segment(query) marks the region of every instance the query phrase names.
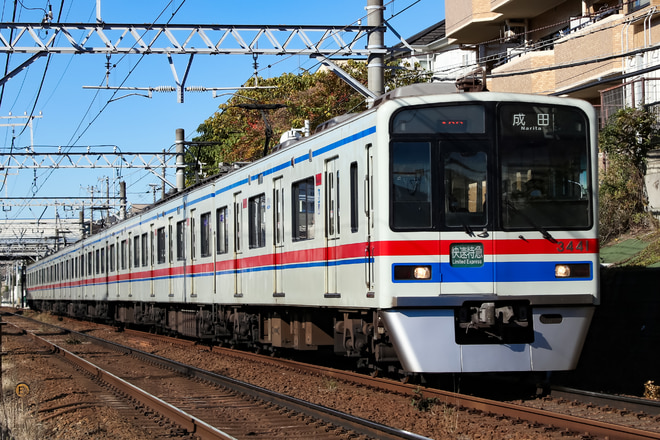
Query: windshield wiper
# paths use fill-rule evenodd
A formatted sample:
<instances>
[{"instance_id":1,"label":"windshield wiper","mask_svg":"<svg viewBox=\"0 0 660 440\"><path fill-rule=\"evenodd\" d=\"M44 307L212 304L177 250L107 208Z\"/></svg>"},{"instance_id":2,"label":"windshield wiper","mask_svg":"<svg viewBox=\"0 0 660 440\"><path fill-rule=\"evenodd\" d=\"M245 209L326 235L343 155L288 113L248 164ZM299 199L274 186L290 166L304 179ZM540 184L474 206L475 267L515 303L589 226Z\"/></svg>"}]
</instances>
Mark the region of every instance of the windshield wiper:
<instances>
[{"instance_id":1,"label":"windshield wiper","mask_svg":"<svg viewBox=\"0 0 660 440\"><path fill-rule=\"evenodd\" d=\"M546 229L539 225L535 222L528 216L522 212L507 198L505 200L505 204L526 221L533 227L542 234L543 237L552 243L559 243Z\"/></svg>"},{"instance_id":2,"label":"windshield wiper","mask_svg":"<svg viewBox=\"0 0 660 440\"><path fill-rule=\"evenodd\" d=\"M475 236L473 229L464 221L461 221L462 225L464 228L465 232L468 236L473 237Z\"/></svg>"}]
</instances>

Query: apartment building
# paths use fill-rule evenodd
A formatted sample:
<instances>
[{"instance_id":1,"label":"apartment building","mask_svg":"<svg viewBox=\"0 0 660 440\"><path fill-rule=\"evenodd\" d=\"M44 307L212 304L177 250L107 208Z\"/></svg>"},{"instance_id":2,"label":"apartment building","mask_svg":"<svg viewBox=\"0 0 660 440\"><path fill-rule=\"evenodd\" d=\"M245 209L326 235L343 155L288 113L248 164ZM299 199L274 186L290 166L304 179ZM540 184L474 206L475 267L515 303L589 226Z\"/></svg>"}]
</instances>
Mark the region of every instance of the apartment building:
<instances>
[{"instance_id":1,"label":"apartment building","mask_svg":"<svg viewBox=\"0 0 660 440\"><path fill-rule=\"evenodd\" d=\"M392 56L395 59L402 59L414 65L419 64L421 68L432 73L432 81L437 82L449 82L454 83L456 79L467 75L478 67L476 53L471 47L463 48L458 44L449 41L446 36L445 21L443 20L409 37L405 38L404 42L396 46Z\"/></svg>"},{"instance_id":2,"label":"apartment building","mask_svg":"<svg viewBox=\"0 0 660 440\"><path fill-rule=\"evenodd\" d=\"M563 94L588 100L600 106L602 90L618 86L634 78L656 76L653 72L660 61L660 0L541 0L445 0L446 18L446 36L449 42L474 50L479 61L489 72L489 89L493 91L512 91L545 94ZM645 101L658 101L652 89L657 81L651 81L645 89ZM642 99L638 92L636 98L629 96L619 99Z\"/></svg>"}]
</instances>

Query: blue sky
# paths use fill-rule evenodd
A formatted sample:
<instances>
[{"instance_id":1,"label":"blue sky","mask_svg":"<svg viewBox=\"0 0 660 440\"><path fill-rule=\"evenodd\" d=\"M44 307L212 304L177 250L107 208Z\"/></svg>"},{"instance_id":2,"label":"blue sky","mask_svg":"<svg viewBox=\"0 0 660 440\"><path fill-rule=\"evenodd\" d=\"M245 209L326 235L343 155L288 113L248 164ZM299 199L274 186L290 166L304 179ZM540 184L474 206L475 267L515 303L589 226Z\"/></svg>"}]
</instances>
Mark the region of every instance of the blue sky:
<instances>
[{"instance_id":1,"label":"blue sky","mask_svg":"<svg viewBox=\"0 0 660 440\"><path fill-rule=\"evenodd\" d=\"M52 147L74 145L80 147L114 145L127 152L168 150L173 144L176 128L184 128L187 140L194 137L197 126L212 115L228 96L213 98L211 93L186 93L184 104L177 103L176 93L154 93L151 99L135 96L115 100L106 106L113 92L82 89L83 87L105 85L106 59L105 55L71 55L57 54L52 56L47 69L45 56L7 82L0 106L0 116L30 114L33 108L44 117L33 121L35 151L52 151ZM107 23L164 23L171 18L171 23L190 24L239 24L348 25L365 16L367 0L336 0L332 2L254 0L249 3L219 0L159 0L137 1L114 0L101 2L101 18ZM105 187L101 180L108 176L114 194L116 178L121 177L127 182L129 203L148 203L152 201L151 184L160 184L157 178L142 170L105 170L92 171L76 170L47 170L10 172L1 188L0 197L55 196L89 196L88 187ZM186 86L222 87L241 86L253 73L253 58L247 55L230 55L212 56L196 55L187 80ZM174 79L166 55L149 55L140 60L140 55L116 56L110 59L115 66L109 76L109 86L145 87L174 86ZM384 0L386 7L384 17L401 36L408 37L444 19L444 2L440 0ZM316 61L302 55L293 57L259 56L260 77L271 77L316 67ZM62 23L93 23L96 19L96 0L63 0ZM17 22L40 22L49 4L48 0L18 0ZM14 147L21 148L31 145L30 131L0 127L0 148L7 152L15 135ZM42 208L22 209L15 207L10 210L4 209L4 218L32 218L41 215ZM1 8L2 22L12 22L13 1L5 0ZM174 56L177 73L181 79L188 60L188 56ZM14 54L8 59L10 71L28 58L26 54ZM388 30L385 41L388 47L398 43L396 36ZM58 16L61 2L51 0L54 18ZM59 215L77 218L77 212L65 212L60 208ZM44 218L55 217L52 207L44 214ZM175 182L173 171L168 171L168 181ZM7 55L0 55L1 64L6 64ZM4 172L0 178L0 185L5 178Z\"/></svg>"}]
</instances>

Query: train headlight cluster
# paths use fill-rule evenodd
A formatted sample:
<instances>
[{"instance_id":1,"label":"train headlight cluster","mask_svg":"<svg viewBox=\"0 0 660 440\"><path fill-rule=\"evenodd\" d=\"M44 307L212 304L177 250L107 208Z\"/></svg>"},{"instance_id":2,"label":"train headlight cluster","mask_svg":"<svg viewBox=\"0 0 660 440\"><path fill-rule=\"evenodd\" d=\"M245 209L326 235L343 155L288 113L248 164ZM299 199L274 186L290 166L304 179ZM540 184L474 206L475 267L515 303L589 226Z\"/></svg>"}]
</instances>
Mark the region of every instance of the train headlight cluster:
<instances>
[{"instance_id":1,"label":"train headlight cluster","mask_svg":"<svg viewBox=\"0 0 660 440\"><path fill-rule=\"evenodd\" d=\"M427 266L421 266L419 267L415 267L413 274L414 279L430 279L431 277L431 268Z\"/></svg>"},{"instance_id":2,"label":"train headlight cluster","mask_svg":"<svg viewBox=\"0 0 660 440\"><path fill-rule=\"evenodd\" d=\"M395 281L402 280L431 280L432 276L432 269L430 265L394 265L393 270L393 277Z\"/></svg>"},{"instance_id":3,"label":"train headlight cluster","mask_svg":"<svg viewBox=\"0 0 660 440\"><path fill-rule=\"evenodd\" d=\"M575 264L555 264L555 278L589 278L591 275L590 265L587 263L579 263Z\"/></svg>"}]
</instances>

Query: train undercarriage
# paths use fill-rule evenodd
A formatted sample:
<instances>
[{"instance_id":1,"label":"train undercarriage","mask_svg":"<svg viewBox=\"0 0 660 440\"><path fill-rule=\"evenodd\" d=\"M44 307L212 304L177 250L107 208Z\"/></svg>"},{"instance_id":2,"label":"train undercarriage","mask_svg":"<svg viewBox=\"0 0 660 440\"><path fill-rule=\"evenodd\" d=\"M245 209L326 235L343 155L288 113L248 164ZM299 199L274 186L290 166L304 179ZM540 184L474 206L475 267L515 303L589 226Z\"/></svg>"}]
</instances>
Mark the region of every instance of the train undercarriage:
<instances>
[{"instance_id":1,"label":"train undercarriage","mask_svg":"<svg viewBox=\"0 0 660 440\"><path fill-rule=\"evenodd\" d=\"M325 308L302 308L252 307L229 305L192 305L133 302L112 303L96 301L32 301L30 305L33 309L78 319L98 321L121 327L143 328L158 333L195 339L212 344L241 347L262 351L278 352L284 350L307 351L333 351L335 355L357 359L359 366L367 367L375 371L398 370L398 358L377 310L341 310Z\"/></svg>"}]
</instances>

